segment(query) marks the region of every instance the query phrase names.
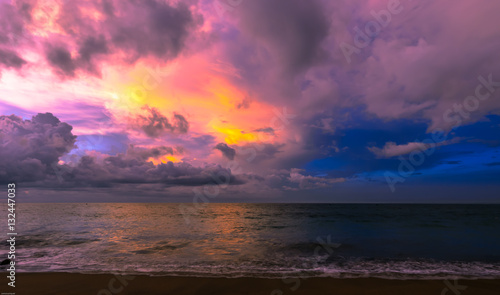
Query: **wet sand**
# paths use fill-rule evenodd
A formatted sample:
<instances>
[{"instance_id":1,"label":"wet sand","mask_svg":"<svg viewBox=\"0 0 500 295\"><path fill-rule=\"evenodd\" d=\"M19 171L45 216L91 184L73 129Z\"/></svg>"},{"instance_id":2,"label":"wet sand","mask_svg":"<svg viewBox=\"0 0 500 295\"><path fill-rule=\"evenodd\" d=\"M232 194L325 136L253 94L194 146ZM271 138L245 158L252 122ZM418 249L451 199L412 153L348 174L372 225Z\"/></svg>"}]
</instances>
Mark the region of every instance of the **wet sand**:
<instances>
[{"instance_id":1,"label":"wet sand","mask_svg":"<svg viewBox=\"0 0 500 295\"><path fill-rule=\"evenodd\" d=\"M174 294L178 295L189 294L237 295L235 294L268 295L293 294L298 295L308 294L315 295L331 294L350 295L370 294L385 295L432 295L498 295L500 291L500 280L459 280L457 286L452 279L447 284L442 280L391 280L370 278L366 279L346 279L320 278L298 279L287 281L278 279L237 278L233 279L215 278L165 277L137 276L133 277L102 274L43 273L18 273L16 279L16 288L7 287L7 278L3 275L1 279L0 292L14 292L18 295L70 294L95 294L99 295L122 294L136 295L141 294Z\"/></svg>"}]
</instances>

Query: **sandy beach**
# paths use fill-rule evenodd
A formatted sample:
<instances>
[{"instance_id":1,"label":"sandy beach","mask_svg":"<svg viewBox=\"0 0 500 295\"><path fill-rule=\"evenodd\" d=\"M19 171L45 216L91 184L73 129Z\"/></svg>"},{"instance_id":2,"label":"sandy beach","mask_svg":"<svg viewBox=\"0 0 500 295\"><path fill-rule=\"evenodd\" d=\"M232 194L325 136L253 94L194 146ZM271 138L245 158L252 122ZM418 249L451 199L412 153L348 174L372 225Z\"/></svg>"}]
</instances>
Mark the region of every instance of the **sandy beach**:
<instances>
[{"instance_id":1,"label":"sandy beach","mask_svg":"<svg viewBox=\"0 0 500 295\"><path fill-rule=\"evenodd\" d=\"M328 294L357 295L364 294L405 295L439 294L448 295L498 295L500 288L500 280L459 280L455 290L451 290L450 286L454 286L455 282L451 279L447 284L442 280L396 280L374 279L343 279L319 278L299 279L300 285L295 281L286 283L280 279L239 278L233 279L216 278L162 277L139 276L131 277L119 277L109 274L37 273L17 273L16 288L7 288L6 279L3 275L1 282L1 292L14 292L18 295L31 294L42 295L49 294L54 295L59 294L63 295L95 294L99 295L120 294L136 295L141 294L174 294L178 295L189 294L200 294L235 295L239 294L258 295L269 295L292 294L296 295L309 294L319 295ZM296 289L292 290L296 285Z\"/></svg>"}]
</instances>

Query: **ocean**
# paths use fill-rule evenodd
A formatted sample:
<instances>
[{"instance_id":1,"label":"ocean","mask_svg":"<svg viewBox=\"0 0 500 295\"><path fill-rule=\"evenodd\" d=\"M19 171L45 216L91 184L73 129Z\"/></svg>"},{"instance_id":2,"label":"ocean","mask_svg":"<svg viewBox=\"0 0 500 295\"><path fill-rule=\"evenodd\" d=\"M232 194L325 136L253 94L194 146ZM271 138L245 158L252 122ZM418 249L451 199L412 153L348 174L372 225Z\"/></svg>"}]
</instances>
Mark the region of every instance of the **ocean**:
<instances>
[{"instance_id":1,"label":"ocean","mask_svg":"<svg viewBox=\"0 0 500 295\"><path fill-rule=\"evenodd\" d=\"M115 273L205 277L336 277L340 278L369 277L398 279L459 278L500 278L500 205L456 205L340 204L211 204L194 206L193 204L80 203L76 204L17 204L16 211L17 232L17 272ZM2 224L7 224L7 207L2 204ZM1 257L7 256L7 243L3 242L0 251Z\"/></svg>"}]
</instances>

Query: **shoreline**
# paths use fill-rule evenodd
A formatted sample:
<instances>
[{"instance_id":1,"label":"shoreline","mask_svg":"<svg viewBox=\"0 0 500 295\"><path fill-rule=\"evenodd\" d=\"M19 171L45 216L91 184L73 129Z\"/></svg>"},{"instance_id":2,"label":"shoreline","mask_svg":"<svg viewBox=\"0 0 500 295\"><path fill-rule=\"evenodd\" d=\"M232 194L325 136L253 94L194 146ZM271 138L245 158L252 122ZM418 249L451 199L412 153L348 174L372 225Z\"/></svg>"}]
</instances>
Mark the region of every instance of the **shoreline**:
<instances>
[{"instance_id":1,"label":"shoreline","mask_svg":"<svg viewBox=\"0 0 500 295\"><path fill-rule=\"evenodd\" d=\"M0 292L14 292L18 294L66 294L70 295L89 294L105 295L114 294L177 294L181 295L196 294L205 294L230 295L239 294L262 295L282 295L286 294L303 295L307 294L322 295L340 294L344 295L375 294L395 295L446 294L497 295L500 288L500 279L476 279L444 280L440 279L414 280L383 279L375 278L335 278L319 277L311 278L279 279L251 278L247 277L237 278L209 278L178 276L161 276L139 275L134 276L107 274L87 274L56 272L32 273L16 273L16 288L7 287L8 279L4 275L0 281Z\"/></svg>"}]
</instances>

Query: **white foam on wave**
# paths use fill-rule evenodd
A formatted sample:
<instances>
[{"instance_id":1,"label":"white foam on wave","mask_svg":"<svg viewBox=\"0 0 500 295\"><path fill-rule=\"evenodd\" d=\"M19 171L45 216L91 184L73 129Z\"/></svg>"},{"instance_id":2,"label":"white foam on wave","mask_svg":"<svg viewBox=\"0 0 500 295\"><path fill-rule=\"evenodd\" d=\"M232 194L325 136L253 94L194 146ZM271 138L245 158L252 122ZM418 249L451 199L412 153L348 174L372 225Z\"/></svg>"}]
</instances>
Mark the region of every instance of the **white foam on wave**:
<instances>
[{"instance_id":1,"label":"white foam on wave","mask_svg":"<svg viewBox=\"0 0 500 295\"><path fill-rule=\"evenodd\" d=\"M133 275L142 274L157 276L183 276L206 277L253 277L272 278L298 277L302 278L319 277L348 278L368 278L366 277L393 279L455 279L460 278L475 279L500 279L500 263L472 262L455 262L404 260L393 261L389 260L369 260L355 259L329 263L318 264L317 262L292 265L263 265L256 262L251 262L244 264L236 264L227 262L223 264L198 262L190 264L172 263L167 263L160 261L129 261L125 258L113 261L101 261L87 260L83 257L72 257L62 254L53 257L32 258L24 261L20 272L48 272L103 273L121 273Z\"/></svg>"}]
</instances>

